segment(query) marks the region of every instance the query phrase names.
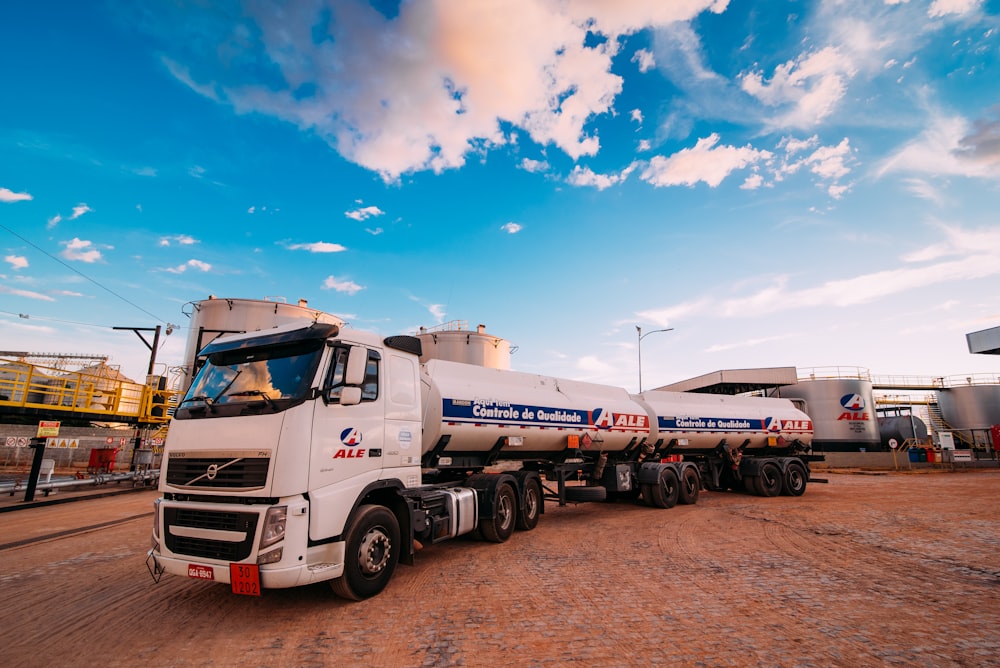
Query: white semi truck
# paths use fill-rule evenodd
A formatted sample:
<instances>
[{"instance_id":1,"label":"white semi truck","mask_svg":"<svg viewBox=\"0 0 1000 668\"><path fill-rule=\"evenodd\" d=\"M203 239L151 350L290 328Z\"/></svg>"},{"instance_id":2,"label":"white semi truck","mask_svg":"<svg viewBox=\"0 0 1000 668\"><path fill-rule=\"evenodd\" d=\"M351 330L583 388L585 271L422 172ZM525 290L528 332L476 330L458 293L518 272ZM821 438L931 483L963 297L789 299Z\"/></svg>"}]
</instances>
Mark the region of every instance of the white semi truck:
<instances>
[{"instance_id":1,"label":"white semi truck","mask_svg":"<svg viewBox=\"0 0 1000 668\"><path fill-rule=\"evenodd\" d=\"M262 590L330 581L336 594L358 601L383 591L399 562L411 564L420 547L471 533L491 542L506 542L515 529L530 530L537 526L546 499L564 503L629 498L660 508L697 501L700 490L742 490L763 496L803 494L810 475L812 422L788 400L663 392L628 393L626 389L434 359L421 363L421 338L410 336L378 337L308 313L275 327L217 337L201 349L194 366L199 367L170 424L147 564L157 581L163 573L228 583L234 593L259 595Z\"/></svg>"}]
</instances>

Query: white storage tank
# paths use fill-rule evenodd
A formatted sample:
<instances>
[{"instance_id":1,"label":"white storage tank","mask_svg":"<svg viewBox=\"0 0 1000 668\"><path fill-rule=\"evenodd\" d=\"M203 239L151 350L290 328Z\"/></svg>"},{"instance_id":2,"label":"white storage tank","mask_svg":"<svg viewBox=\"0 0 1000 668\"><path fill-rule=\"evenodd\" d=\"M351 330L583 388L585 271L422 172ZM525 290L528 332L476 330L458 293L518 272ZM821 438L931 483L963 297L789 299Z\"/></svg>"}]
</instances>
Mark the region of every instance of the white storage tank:
<instances>
[{"instance_id":1,"label":"white storage tank","mask_svg":"<svg viewBox=\"0 0 1000 668\"><path fill-rule=\"evenodd\" d=\"M941 416L952 430L988 430L993 425L1000 424L1000 383L988 384L972 384L972 380L968 385L956 385L937 391L937 398L941 411Z\"/></svg>"},{"instance_id":2,"label":"white storage tank","mask_svg":"<svg viewBox=\"0 0 1000 668\"><path fill-rule=\"evenodd\" d=\"M858 451L862 449L872 451L882 449L871 381L867 377L867 373L859 373L857 377L812 378L800 379L798 383L775 389L773 396L804 401L804 410L812 419L814 430L813 448L819 451Z\"/></svg>"},{"instance_id":3,"label":"white storage tank","mask_svg":"<svg viewBox=\"0 0 1000 668\"><path fill-rule=\"evenodd\" d=\"M510 343L504 339L487 333L485 325L479 324L475 331L468 330L465 321L452 321L433 328L421 328L417 334L422 344L423 353L419 360L423 363L435 359L462 363L503 370L510 369Z\"/></svg>"},{"instance_id":4,"label":"white storage tank","mask_svg":"<svg viewBox=\"0 0 1000 668\"><path fill-rule=\"evenodd\" d=\"M182 390L186 391L197 371L196 358L199 351L220 335L232 333L242 333L270 329L296 321L305 321L334 324L344 326L344 320L326 312L308 308L306 300L300 300L296 305L270 299L257 300L251 299L217 298L211 296L206 300L189 302L181 311L190 318L189 331L182 368Z\"/></svg>"}]
</instances>

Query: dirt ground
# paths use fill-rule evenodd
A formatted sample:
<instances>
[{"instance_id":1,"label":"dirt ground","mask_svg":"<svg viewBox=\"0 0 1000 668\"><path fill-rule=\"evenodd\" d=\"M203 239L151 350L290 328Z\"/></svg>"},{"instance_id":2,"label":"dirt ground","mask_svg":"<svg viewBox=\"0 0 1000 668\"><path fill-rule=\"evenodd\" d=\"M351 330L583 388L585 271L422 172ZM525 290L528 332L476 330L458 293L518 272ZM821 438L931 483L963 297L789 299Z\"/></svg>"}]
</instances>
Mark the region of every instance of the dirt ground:
<instances>
[{"instance_id":1,"label":"dirt ground","mask_svg":"<svg viewBox=\"0 0 1000 668\"><path fill-rule=\"evenodd\" d=\"M606 666L1000 666L1000 471L981 472L872 475L823 474L831 483L811 485L803 498L763 498L727 493L703 493L697 505L663 510L623 503L547 506L538 528L498 545L462 539L422 550L414 567L401 566L385 593L359 604L336 600L326 585L266 592L262 598L233 596L227 586L168 576L155 585L143 563L149 543L153 490L0 514L0 664L12 666L560 666L571 663Z\"/></svg>"}]
</instances>

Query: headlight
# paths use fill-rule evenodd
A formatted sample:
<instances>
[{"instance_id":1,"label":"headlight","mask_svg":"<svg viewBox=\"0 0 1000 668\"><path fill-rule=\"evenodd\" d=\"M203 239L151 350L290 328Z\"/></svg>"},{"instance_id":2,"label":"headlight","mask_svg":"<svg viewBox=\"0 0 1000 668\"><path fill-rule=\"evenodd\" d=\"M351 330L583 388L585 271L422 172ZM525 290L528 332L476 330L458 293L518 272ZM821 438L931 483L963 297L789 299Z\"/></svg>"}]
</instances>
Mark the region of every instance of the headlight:
<instances>
[{"instance_id":1,"label":"headlight","mask_svg":"<svg viewBox=\"0 0 1000 668\"><path fill-rule=\"evenodd\" d=\"M284 538L286 525L287 509L286 505L269 508L265 516L260 543L260 550L266 548L278 542Z\"/></svg>"}]
</instances>

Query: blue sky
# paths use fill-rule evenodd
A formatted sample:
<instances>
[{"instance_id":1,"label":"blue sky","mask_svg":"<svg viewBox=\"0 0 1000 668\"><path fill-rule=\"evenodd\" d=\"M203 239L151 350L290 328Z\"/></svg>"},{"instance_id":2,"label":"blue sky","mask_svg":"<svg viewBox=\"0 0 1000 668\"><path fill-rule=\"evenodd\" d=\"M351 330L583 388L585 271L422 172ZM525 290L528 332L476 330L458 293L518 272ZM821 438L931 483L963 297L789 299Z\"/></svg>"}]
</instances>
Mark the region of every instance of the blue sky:
<instances>
[{"instance_id":1,"label":"blue sky","mask_svg":"<svg viewBox=\"0 0 1000 668\"><path fill-rule=\"evenodd\" d=\"M994 357L969 355L964 334L1000 324L1000 3L975 0L742 1L738 0L426 2L125 2L7 3L0 26L0 349L106 354L130 376L142 377L149 353L133 334L109 329L175 323L181 330L165 340L157 361L177 364L184 350L184 303L208 297L282 297L341 315L356 327L391 335L458 319L512 341L515 369L637 388L636 330L674 329L642 339L643 384L646 389L722 368L861 366L878 375L950 376L1000 371Z\"/></svg>"}]
</instances>

